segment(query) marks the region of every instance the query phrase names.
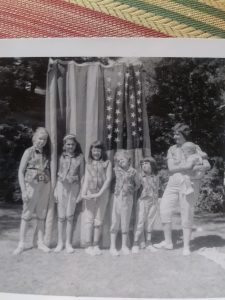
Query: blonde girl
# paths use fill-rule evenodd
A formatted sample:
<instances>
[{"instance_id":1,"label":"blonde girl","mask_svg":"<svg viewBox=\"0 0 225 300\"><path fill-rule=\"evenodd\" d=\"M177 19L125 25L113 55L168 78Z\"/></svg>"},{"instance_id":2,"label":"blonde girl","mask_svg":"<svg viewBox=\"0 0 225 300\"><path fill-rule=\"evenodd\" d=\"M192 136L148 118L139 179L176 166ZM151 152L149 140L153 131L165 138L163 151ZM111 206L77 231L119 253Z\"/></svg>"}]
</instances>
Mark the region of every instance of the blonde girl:
<instances>
[{"instance_id":1,"label":"blonde girl","mask_svg":"<svg viewBox=\"0 0 225 300\"><path fill-rule=\"evenodd\" d=\"M63 142L63 152L60 158L59 162L59 166L58 177L56 187L54 193L57 205L58 217L58 241L57 246L54 251L58 252L62 251L64 247L63 236L63 231L65 220L66 222L66 249L67 253L73 253L74 251L72 244L72 234L73 222L76 204L80 198L80 190L81 182L83 177L84 169L84 158L81 149L80 145L77 141L75 135L69 134L64 137Z\"/></svg>"},{"instance_id":2,"label":"blonde girl","mask_svg":"<svg viewBox=\"0 0 225 300\"><path fill-rule=\"evenodd\" d=\"M20 187L22 192L23 208L20 229L20 238L18 246L14 253L16 255L22 253L25 248L25 238L28 221L32 219L33 215L36 214L37 222L38 243L37 244L39 249L45 252L49 252L50 250L44 243L44 227L50 194L50 174L49 163L48 134L45 128L41 127L38 127L35 132L32 139L34 145L25 150L20 163L18 175Z\"/></svg>"},{"instance_id":3,"label":"blonde girl","mask_svg":"<svg viewBox=\"0 0 225 300\"><path fill-rule=\"evenodd\" d=\"M104 148L102 142L96 140L90 147L89 155L85 170L84 182L82 190L82 197L84 200L84 212L86 235L86 253L92 255L100 255L101 251L99 247L99 243L101 235L102 230L102 226L109 197L109 188L112 176L112 167L111 162L107 159L107 155Z\"/></svg>"}]
</instances>

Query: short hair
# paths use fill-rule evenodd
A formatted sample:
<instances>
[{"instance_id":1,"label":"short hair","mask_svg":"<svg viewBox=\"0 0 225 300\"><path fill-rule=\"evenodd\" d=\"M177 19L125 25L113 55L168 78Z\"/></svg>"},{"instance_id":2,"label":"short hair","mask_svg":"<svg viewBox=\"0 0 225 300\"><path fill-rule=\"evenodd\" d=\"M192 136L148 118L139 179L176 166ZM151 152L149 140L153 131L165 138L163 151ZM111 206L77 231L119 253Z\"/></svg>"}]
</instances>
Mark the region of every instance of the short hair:
<instances>
[{"instance_id":1,"label":"short hair","mask_svg":"<svg viewBox=\"0 0 225 300\"><path fill-rule=\"evenodd\" d=\"M106 161L108 158L104 145L101 141L97 140L98 141L93 142L90 146L88 158L89 162L91 160L93 160L92 151L93 148L96 148L101 149L101 157L100 159L104 161Z\"/></svg>"},{"instance_id":2,"label":"short hair","mask_svg":"<svg viewBox=\"0 0 225 300\"><path fill-rule=\"evenodd\" d=\"M126 158L130 163L131 161L131 157L129 153L125 150L119 150L115 153L114 158L114 162L115 166L117 164L119 159L122 158Z\"/></svg>"},{"instance_id":3,"label":"short hair","mask_svg":"<svg viewBox=\"0 0 225 300\"><path fill-rule=\"evenodd\" d=\"M149 162L151 166L152 172L155 176L156 175L158 174L158 170L156 160L152 157L147 157L143 158L140 162L141 167L144 162Z\"/></svg>"},{"instance_id":4,"label":"short hair","mask_svg":"<svg viewBox=\"0 0 225 300\"><path fill-rule=\"evenodd\" d=\"M189 139L191 132L191 130L189 126L183 123L177 123L172 129L174 133L176 132L181 133L186 140Z\"/></svg>"},{"instance_id":5,"label":"short hair","mask_svg":"<svg viewBox=\"0 0 225 300\"><path fill-rule=\"evenodd\" d=\"M46 129L47 128L41 127L37 127L33 135L32 139L32 143L34 144L36 139L38 135L43 135L47 136L47 140L46 144L43 149L43 153L48 157L50 156L50 142L49 135Z\"/></svg>"},{"instance_id":6,"label":"short hair","mask_svg":"<svg viewBox=\"0 0 225 300\"><path fill-rule=\"evenodd\" d=\"M193 153L196 153L197 152L197 148L195 144L192 142L185 142L182 146L182 148L186 148L184 147L188 148L188 149L193 151Z\"/></svg>"},{"instance_id":7,"label":"short hair","mask_svg":"<svg viewBox=\"0 0 225 300\"><path fill-rule=\"evenodd\" d=\"M74 156L76 157L80 155L81 153L82 155L82 150L80 144L77 140L76 136L73 134L67 134L63 139L63 150L65 153L65 147L67 140L73 140L75 142L76 146L74 152Z\"/></svg>"}]
</instances>

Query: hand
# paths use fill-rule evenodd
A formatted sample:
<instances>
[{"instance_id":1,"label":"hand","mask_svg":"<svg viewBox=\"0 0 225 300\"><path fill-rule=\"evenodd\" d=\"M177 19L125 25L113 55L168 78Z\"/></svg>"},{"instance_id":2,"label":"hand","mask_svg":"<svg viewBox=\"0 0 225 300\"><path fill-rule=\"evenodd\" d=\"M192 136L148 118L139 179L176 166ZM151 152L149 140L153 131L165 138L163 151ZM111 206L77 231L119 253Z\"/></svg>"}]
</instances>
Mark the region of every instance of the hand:
<instances>
[{"instance_id":1,"label":"hand","mask_svg":"<svg viewBox=\"0 0 225 300\"><path fill-rule=\"evenodd\" d=\"M29 201L28 197L27 192L25 189L23 192L22 190L22 198L23 202L28 202Z\"/></svg>"},{"instance_id":2,"label":"hand","mask_svg":"<svg viewBox=\"0 0 225 300\"><path fill-rule=\"evenodd\" d=\"M81 198L85 200L89 200L93 199L89 196L91 195L84 194L86 195L81 195Z\"/></svg>"}]
</instances>

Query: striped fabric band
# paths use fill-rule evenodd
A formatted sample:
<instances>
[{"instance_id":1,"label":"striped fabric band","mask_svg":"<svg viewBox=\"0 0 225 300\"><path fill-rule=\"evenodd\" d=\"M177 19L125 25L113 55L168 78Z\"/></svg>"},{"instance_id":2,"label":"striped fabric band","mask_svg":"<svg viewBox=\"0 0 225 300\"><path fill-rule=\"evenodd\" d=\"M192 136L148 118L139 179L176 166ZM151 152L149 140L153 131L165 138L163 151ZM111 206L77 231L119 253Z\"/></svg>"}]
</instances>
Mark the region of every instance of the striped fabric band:
<instances>
[{"instance_id":1,"label":"striped fabric band","mask_svg":"<svg viewBox=\"0 0 225 300\"><path fill-rule=\"evenodd\" d=\"M100 36L123 37L169 37L214 38L225 38L225 0L219 0L115 0L34 0L5 0L1 2L0 19L0 38L27 37L96 37Z\"/></svg>"}]
</instances>

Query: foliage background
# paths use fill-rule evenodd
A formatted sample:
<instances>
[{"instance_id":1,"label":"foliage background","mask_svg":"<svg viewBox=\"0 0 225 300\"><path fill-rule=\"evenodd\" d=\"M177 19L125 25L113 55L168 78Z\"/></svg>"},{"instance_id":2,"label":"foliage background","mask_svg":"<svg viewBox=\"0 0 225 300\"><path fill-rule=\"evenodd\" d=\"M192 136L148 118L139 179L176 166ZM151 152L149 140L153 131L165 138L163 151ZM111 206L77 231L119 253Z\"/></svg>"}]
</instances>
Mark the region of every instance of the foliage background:
<instances>
[{"instance_id":1,"label":"foliage background","mask_svg":"<svg viewBox=\"0 0 225 300\"><path fill-rule=\"evenodd\" d=\"M225 59L175 58L142 58L145 81L144 87L148 113L151 139L152 154L157 160L161 180L160 191L161 196L168 178L165 156L169 146L173 144L173 138L171 129L176 122L184 122L191 126L192 132L192 140L198 144L208 155L212 168L204 178L200 197L196 209L216 212L225 210L225 195L223 183L224 166L225 116L225 86L224 82L225 68ZM20 192L17 177L18 165L23 152L31 143L32 130L39 126L44 126L45 94L44 96L48 58L5 58L0 60L0 183L0 201L9 202L21 201ZM84 58L73 58L79 63L90 61L100 61L106 65L112 60L118 60L118 58Z\"/></svg>"}]
</instances>

